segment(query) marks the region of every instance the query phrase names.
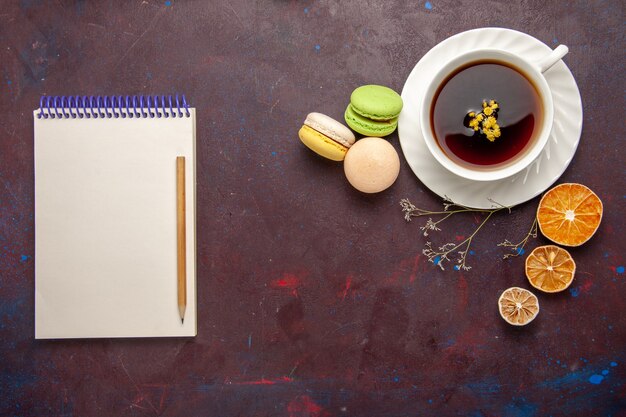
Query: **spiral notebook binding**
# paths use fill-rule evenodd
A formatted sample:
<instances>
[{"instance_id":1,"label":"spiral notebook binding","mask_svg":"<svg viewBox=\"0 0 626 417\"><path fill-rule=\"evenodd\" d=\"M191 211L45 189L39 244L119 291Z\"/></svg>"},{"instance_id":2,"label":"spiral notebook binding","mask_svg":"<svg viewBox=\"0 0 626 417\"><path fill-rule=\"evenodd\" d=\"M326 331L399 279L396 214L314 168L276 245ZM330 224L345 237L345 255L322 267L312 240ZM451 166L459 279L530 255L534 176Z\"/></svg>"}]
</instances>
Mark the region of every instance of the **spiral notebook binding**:
<instances>
[{"instance_id":1,"label":"spiral notebook binding","mask_svg":"<svg viewBox=\"0 0 626 417\"><path fill-rule=\"evenodd\" d=\"M102 96L41 96L37 118L51 119L76 118L179 118L191 116L185 95L177 95L164 95Z\"/></svg>"}]
</instances>

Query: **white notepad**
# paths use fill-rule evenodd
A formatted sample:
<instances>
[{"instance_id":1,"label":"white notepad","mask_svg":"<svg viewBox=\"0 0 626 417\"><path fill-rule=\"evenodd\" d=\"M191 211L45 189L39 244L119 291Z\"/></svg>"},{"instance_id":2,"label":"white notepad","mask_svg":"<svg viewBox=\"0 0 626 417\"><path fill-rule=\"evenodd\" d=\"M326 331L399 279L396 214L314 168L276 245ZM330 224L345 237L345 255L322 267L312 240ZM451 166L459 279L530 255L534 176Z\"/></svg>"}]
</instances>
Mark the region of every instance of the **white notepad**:
<instances>
[{"instance_id":1,"label":"white notepad","mask_svg":"<svg viewBox=\"0 0 626 417\"><path fill-rule=\"evenodd\" d=\"M35 169L35 335L36 339L67 338L196 336L195 153L195 109L156 99L151 107L142 99L133 101L111 98L82 99L44 98L42 108L34 111ZM176 156L185 156L187 303L184 324L180 319L177 296L177 237ZM135 117L121 117L130 113Z\"/></svg>"}]
</instances>

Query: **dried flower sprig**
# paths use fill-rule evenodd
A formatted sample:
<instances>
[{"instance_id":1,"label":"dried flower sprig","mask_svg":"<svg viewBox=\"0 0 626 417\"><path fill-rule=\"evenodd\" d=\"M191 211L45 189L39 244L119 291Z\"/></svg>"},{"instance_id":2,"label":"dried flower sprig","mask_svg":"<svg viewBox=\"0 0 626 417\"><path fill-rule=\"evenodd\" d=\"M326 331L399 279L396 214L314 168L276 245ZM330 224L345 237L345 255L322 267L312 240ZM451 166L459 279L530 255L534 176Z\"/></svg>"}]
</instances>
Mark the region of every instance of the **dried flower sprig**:
<instances>
[{"instance_id":1,"label":"dried flower sprig","mask_svg":"<svg viewBox=\"0 0 626 417\"><path fill-rule=\"evenodd\" d=\"M501 129L497 122L499 108L499 104L494 100L482 101L482 111L477 113L478 112L471 111L465 116L464 123L465 126L470 128L487 138L489 141L493 142L501 136Z\"/></svg>"},{"instance_id":2,"label":"dried flower sprig","mask_svg":"<svg viewBox=\"0 0 626 417\"><path fill-rule=\"evenodd\" d=\"M482 213L488 213L485 218L469 237L459 243L446 243L434 250L431 242L426 243L422 253L427 256L429 261L438 266L444 271L443 261L451 261L449 255L456 251L458 254L454 268L456 270L468 270L472 267L466 264L467 255L470 251L470 247L473 239L490 218L494 214L502 210L506 210L511 211L511 208L498 203L491 199L488 200L493 204L491 209L476 209L461 205L456 203L445 195L443 204L444 206L444 211L434 211L426 210L416 207L407 199L402 199L400 203L406 221L411 221L412 217L430 216L442 215L443 217L436 221L429 217L425 224L420 227L424 236L428 236L428 231L440 231L439 224L446 219L455 214L467 212Z\"/></svg>"},{"instance_id":3,"label":"dried flower sprig","mask_svg":"<svg viewBox=\"0 0 626 417\"><path fill-rule=\"evenodd\" d=\"M525 237L519 242L515 244L512 243L507 239L497 245L507 248L511 248L509 249L513 252L504 255L502 259L506 259L512 257L516 257L524 253L524 248L526 244L530 238L537 238L538 226L536 217Z\"/></svg>"}]
</instances>

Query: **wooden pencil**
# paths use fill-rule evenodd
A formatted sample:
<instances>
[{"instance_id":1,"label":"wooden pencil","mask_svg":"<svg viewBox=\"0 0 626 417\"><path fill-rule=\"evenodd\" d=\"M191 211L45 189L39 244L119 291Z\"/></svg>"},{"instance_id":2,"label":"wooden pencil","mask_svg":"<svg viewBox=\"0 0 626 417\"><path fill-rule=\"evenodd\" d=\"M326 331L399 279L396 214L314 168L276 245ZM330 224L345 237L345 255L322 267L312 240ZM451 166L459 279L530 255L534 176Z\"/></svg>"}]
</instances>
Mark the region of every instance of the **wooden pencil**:
<instances>
[{"instance_id":1,"label":"wooden pencil","mask_svg":"<svg viewBox=\"0 0 626 417\"><path fill-rule=\"evenodd\" d=\"M176 160L177 196L177 278L178 300L178 306L181 320L181 324L184 324L184 318L186 307L186 228L185 187L185 156L178 156Z\"/></svg>"}]
</instances>

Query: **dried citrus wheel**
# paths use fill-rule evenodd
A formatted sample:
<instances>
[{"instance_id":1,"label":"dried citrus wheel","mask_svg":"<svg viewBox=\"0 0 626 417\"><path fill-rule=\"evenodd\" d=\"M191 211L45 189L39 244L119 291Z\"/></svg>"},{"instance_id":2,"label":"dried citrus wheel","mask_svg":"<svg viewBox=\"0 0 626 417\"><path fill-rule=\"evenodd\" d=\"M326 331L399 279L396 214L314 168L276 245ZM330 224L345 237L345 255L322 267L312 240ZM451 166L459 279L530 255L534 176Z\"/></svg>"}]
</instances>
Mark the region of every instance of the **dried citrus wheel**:
<instances>
[{"instance_id":1,"label":"dried citrus wheel","mask_svg":"<svg viewBox=\"0 0 626 417\"><path fill-rule=\"evenodd\" d=\"M562 291L568 288L573 280L575 272L575 263L568 251L559 247L552 245L548 245L535 248L526 259L525 266L526 275L531 285L536 288L544 292L553 293Z\"/></svg>"},{"instance_id":2,"label":"dried citrus wheel","mask_svg":"<svg viewBox=\"0 0 626 417\"><path fill-rule=\"evenodd\" d=\"M528 290L517 287L511 287L503 292L498 301L499 310L502 318L510 324L517 326L522 326L528 324L536 317L539 312L539 305L537 297Z\"/></svg>"},{"instance_id":3,"label":"dried citrus wheel","mask_svg":"<svg viewBox=\"0 0 626 417\"><path fill-rule=\"evenodd\" d=\"M598 228L603 215L603 206L601 201L595 193L584 185L573 183L564 183L553 188L544 195L540 201L537 213L537 219L539 227L544 236L556 243L567 246L579 246L591 238Z\"/></svg>"}]
</instances>

